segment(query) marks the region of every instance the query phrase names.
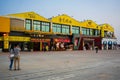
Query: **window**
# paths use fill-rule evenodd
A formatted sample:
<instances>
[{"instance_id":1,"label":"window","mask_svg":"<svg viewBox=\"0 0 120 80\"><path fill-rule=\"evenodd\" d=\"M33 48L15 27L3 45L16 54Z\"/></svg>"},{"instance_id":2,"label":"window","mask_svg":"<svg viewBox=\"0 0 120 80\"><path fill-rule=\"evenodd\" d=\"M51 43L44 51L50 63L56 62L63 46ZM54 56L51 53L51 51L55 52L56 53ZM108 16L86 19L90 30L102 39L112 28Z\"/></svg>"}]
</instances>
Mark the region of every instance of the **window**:
<instances>
[{"instance_id":1,"label":"window","mask_svg":"<svg viewBox=\"0 0 120 80\"><path fill-rule=\"evenodd\" d=\"M80 28L78 27L73 26L72 29L72 33L76 34L80 34Z\"/></svg>"},{"instance_id":2,"label":"window","mask_svg":"<svg viewBox=\"0 0 120 80\"><path fill-rule=\"evenodd\" d=\"M93 36L93 29L90 29L90 35Z\"/></svg>"},{"instance_id":3,"label":"window","mask_svg":"<svg viewBox=\"0 0 120 80\"><path fill-rule=\"evenodd\" d=\"M45 32L49 32L50 30L50 23L46 22L42 22L42 31Z\"/></svg>"},{"instance_id":4,"label":"window","mask_svg":"<svg viewBox=\"0 0 120 80\"><path fill-rule=\"evenodd\" d=\"M61 25L59 24L53 24L52 26L53 32L56 32L61 33Z\"/></svg>"},{"instance_id":5,"label":"window","mask_svg":"<svg viewBox=\"0 0 120 80\"><path fill-rule=\"evenodd\" d=\"M25 25L26 30L32 30L32 20L27 19L25 24L26 26Z\"/></svg>"},{"instance_id":6,"label":"window","mask_svg":"<svg viewBox=\"0 0 120 80\"><path fill-rule=\"evenodd\" d=\"M40 21L35 21L33 22L34 30L39 31L40 31L41 27L40 26Z\"/></svg>"},{"instance_id":7,"label":"window","mask_svg":"<svg viewBox=\"0 0 120 80\"><path fill-rule=\"evenodd\" d=\"M89 36L90 34L90 29L86 29L87 34L85 34Z\"/></svg>"},{"instance_id":8,"label":"window","mask_svg":"<svg viewBox=\"0 0 120 80\"><path fill-rule=\"evenodd\" d=\"M69 26L67 25L62 25L62 33L69 34L70 30Z\"/></svg>"},{"instance_id":9,"label":"window","mask_svg":"<svg viewBox=\"0 0 120 80\"><path fill-rule=\"evenodd\" d=\"M96 29L93 29L93 35L96 36L100 35L100 31Z\"/></svg>"},{"instance_id":10,"label":"window","mask_svg":"<svg viewBox=\"0 0 120 80\"><path fill-rule=\"evenodd\" d=\"M96 36L100 35L100 31L96 29L84 28L82 28L82 34L85 35L92 36Z\"/></svg>"},{"instance_id":11,"label":"window","mask_svg":"<svg viewBox=\"0 0 120 80\"><path fill-rule=\"evenodd\" d=\"M109 37L110 38L114 37L114 33L112 32L104 31L104 37Z\"/></svg>"},{"instance_id":12,"label":"window","mask_svg":"<svg viewBox=\"0 0 120 80\"><path fill-rule=\"evenodd\" d=\"M99 37L100 33L100 30L97 30L97 34Z\"/></svg>"},{"instance_id":13,"label":"window","mask_svg":"<svg viewBox=\"0 0 120 80\"><path fill-rule=\"evenodd\" d=\"M87 35L87 31L86 28L82 28L82 33L83 35Z\"/></svg>"},{"instance_id":14,"label":"window","mask_svg":"<svg viewBox=\"0 0 120 80\"><path fill-rule=\"evenodd\" d=\"M107 31L104 31L104 37L107 37Z\"/></svg>"},{"instance_id":15,"label":"window","mask_svg":"<svg viewBox=\"0 0 120 80\"><path fill-rule=\"evenodd\" d=\"M83 35L88 35L88 36L92 35L92 29L88 28L82 28L82 31Z\"/></svg>"}]
</instances>

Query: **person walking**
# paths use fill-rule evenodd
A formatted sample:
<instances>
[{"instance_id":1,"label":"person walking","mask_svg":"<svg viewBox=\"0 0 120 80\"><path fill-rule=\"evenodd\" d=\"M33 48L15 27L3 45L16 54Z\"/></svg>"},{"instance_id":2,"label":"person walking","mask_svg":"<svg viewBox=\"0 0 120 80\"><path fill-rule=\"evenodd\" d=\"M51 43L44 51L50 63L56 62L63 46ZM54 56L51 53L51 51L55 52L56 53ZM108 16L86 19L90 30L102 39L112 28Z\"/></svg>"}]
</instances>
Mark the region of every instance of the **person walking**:
<instances>
[{"instance_id":1,"label":"person walking","mask_svg":"<svg viewBox=\"0 0 120 80\"><path fill-rule=\"evenodd\" d=\"M12 70L12 68L14 60L14 48L15 47L11 46L9 52L10 50L9 59L10 59L9 70Z\"/></svg>"},{"instance_id":2,"label":"person walking","mask_svg":"<svg viewBox=\"0 0 120 80\"><path fill-rule=\"evenodd\" d=\"M20 67L20 47L16 44L14 48L14 70L21 70ZM16 67L17 67L17 68L16 69Z\"/></svg>"},{"instance_id":3,"label":"person walking","mask_svg":"<svg viewBox=\"0 0 120 80\"><path fill-rule=\"evenodd\" d=\"M98 53L98 46L95 47L96 53Z\"/></svg>"}]
</instances>

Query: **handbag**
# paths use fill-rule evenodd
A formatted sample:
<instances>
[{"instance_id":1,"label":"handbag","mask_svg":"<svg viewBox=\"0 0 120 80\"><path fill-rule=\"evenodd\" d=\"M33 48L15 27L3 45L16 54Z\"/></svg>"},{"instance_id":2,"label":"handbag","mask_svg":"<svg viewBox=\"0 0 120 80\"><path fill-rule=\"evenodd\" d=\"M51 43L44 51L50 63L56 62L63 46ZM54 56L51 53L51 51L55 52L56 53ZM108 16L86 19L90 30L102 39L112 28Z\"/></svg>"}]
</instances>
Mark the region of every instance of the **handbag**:
<instances>
[{"instance_id":1,"label":"handbag","mask_svg":"<svg viewBox=\"0 0 120 80\"><path fill-rule=\"evenodd\" d=\"M13 58L14 56L14 54L10 54L10 57Z\"/></svg>"}]
</instances>

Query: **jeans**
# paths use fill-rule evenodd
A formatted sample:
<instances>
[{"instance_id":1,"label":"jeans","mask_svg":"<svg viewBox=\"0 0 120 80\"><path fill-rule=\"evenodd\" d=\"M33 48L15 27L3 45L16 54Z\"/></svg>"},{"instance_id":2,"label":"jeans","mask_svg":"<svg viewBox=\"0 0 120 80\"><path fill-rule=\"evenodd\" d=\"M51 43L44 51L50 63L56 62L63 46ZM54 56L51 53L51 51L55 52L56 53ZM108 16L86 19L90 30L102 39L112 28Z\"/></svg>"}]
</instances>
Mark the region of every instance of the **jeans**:
<instances>
[{"instance_id":1,"label":"jeans","mask_svg":"<svg viewBox=\"0 0 120 80\"><path fill-rule=\"evenodd\" d=\"M13 61L13 59L10 59L10 62L9 69L12 69Z\"/></svg>"}]
</instances>

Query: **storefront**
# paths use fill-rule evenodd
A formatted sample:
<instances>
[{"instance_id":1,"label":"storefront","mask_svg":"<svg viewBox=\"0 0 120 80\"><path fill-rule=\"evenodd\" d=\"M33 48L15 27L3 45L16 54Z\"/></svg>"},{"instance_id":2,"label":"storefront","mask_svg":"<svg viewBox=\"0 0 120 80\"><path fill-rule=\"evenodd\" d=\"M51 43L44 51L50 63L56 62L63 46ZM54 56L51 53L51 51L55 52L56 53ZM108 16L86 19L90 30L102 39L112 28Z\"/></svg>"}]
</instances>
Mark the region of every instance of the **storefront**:
<instances>
[{"instance_id":1,"label":"storefront","mask_svg":"<svg viewBox=\"0 0 120 80\"><path fill-rule=\"evenodd\" d=\"M80 34L73 34L72 37L73 48L74 50L78 50L80 46L81 38Z\"/></svg>"},{"instance_id":2,"label":"storefront","mask_svg":"<svg viewBox=\"0 0 120 80\"><path fill-rule=\"evenodd\" d=\"M13 45L18 44L20 47L22 52L23 51L29 51L29 47L30 37L16 36L9 36L9 49L11 46L15 46Z\"/></svg>"},{"instance_id":3,"label":"storefront","mask_svg":"<svg viewBox=\"0 0 120 80\"><path fill-rule=\"evenodd\" d=\"M82 50L94 50L96 46L100 49L101 49L101 38L99 37L88 37L86 36L85 38L85 36L81 38L81 43L79 49Z\"/></svg>"},{"instance_id":4,"label":"storefront","mask_svg":"<svg viewBox=\"0 0 120 80\"><path fill-rule=\"evenodd\" d=\"M2 26L0 29L0 50L8 50L11 45L18 44L21 48L22 51L27 51L31 49L34 51L39 51L58 50L62 50L69 49L70 47L70 46L75 50L94 50L94 49L97 45L99 49L109 50L114 49L116 49L117 44L116 41L114 34L114 28L107 24L101 25L96 24L94 21L90 20L86 20L81 22L77 20L76 20L69 16L65 14L59 15L55 17L48 19L42 16L41 16L34 12L25 12L23 13L11 14L7 15L6 14L7 18L3 17L0 17L0 25Z\"/></svg>"},{"instance_id":5,"label":"storefront","mask_svg":"<svg viewBox=\"0 0 120 80\"><path fill-rule=\"evenodd\" d=\"M33 51L49 51L50 50L48 46L50 46L50 39L45 39L35 38L31 38L31 44L34 44L32 45L31 45L33 49Z\"/></svg>"},{"instance_id":6,"label":"storefront","mask_svg":"<svg viewBox=\"0 0 120 80\"><path fill-rule=\"evenodd\" d=\"M117 49L117 39L104 38L102 40L102 50L110 50Z\"/></svg>"},{"instance_id":7,"label":"storefront","mask_svg":"<svg viewBox=\"0 0 120 80\"><path fill-rule=\"evenodd\" d=\"M84 38L83 41L83 49L86 50L94 50L94 39Z\"/></svg>"},{"instance_id":8,"label":"storefront","mask_svg":"<svg viewBox=\"0 0 120 80\"><path fill-rule=\"evenodd\" d=\"M65 49L69 48L70 39L68 38L54 38L54 42L53 46L54 44L53 49L56 50L67 50Z\"/></svg>"}]
</instances>

